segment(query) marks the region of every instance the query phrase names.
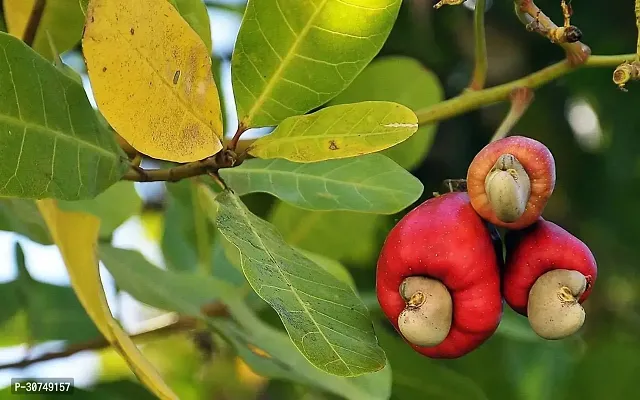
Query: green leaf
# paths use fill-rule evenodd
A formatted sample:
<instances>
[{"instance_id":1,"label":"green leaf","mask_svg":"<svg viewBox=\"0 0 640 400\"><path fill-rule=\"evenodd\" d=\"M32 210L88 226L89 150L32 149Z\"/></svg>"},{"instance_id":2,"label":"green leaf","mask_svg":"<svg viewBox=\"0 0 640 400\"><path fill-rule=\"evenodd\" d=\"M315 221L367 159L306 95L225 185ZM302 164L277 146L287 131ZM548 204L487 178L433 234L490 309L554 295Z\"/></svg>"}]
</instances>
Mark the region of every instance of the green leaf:
<instances>
[{"instance_id":1,"label":"green leaf","mask_svg":"<svg viewBox=\"0 0 640 400\"><path fill-rule=\"evenodd\" d=\"M352 157L384 150L409 138L418 128L417 118L413 111L399 104L387 102L362 102L353 104L332 106L306 116L291 117L282 122L272 133L255 141L248 150L251 155L262 159L281 158L298 162L311 162Z\"/></svg>"},{"instance_id":2,"label":"green leaf","mask_svg":"<svg viewBox=\"0 0 640 400\"><path fill-rule=\"evenodd\" d=\"M243 270L252 287L279 315L293 342L303 355L313 364L324 371L340 376L355 376L383 369L386 357L377 344L367 309L349 286L288 245L272 225L252 214L237 196L226 190L215 197L218 208L216 224L221 233L240 250Z\"/></svg>"},{"instance_id":3,"label":"green leaf","mask_svg":"<svg viewBox=\"0 0 640 400\"><path fill-rule=\"evenodd\" d=\"M377 215L340 211L311 211L292 206L280 201L273 209L269 219L283 236L286 242L294 246L345 262L365 263L370 261L379 252L378 243L374 240L382 222Z\"/></svg>"},{"instance_id":4,"label":"green leaf","mask_svg":"<svg viewBox=\"0 0 640 400\"><path fill-rule=\"evenodd\" d=\"M34 201L26 199L0 198L0 230L12 232L28 237L32 241L45 245L49 245L53 243L45 223L40 214Z\"/></svg>"},{"instance_id":5,"label":"green leaf","mask_svg":"<svg viewBox=\"0 0 640 400\"><path fill-rule=\"evenodd\" d=\"M210 53L212 50L212 42L210 26L210 21L206 6L202 0L168 0L176 9L191 27L202 39Z\"/></svg>"},{"instance_id":6,"label":"green leaf","mask_svg":"<svg viewBox=\"0 0 640 400\"><path fill-rule=\"evenodd\" d=\"M420 355L395 334L387 329L394 329L390 327L375 326L381 344L388 356L393 373L393 398L398 400L409 399L458 400L488 400L487 396L479 386L471 379L445 366L437 360L432 360Z\"/></svg>"},{"instance_id":7,"label":"green leaf","mask_svg":"<svg viewBox=\"0 0 640 400\"><path fill-rule=\"evenodd\" d=\"M169 269L176 271L184 271L209 270L214 250L213 246L215 233L215 228L206 216L198 199L195 182L185 180L180 182L167 184L168 193L167 200L167 207L164 214L164 230L162 238L162 250Z\"/></svg>"},{"instance_id":8,"label":"green leaf","mask_svg":"<svg viewBox=\"0 0 640 400\"><path fill-rule=\"evenodd\" d=\"M389 399L391 390L391 369L388 364L380 371L356 377L346 378L328 374L312 366L295 348L285 334L260 321L246 305L240 302L227 299L227 304L232 314L240 326L230 321L209 319L210 324L216 329L224 333L234 346L239 354L250 367L259 374L276 379L284 379L301 383L305 385L317 387L346 399L353 400L384 400Z\"/></svg>"},{"instance_id":9,"label":"green leaf","mask_svg":"<svg viewBox=\"0 0 640 400\"><path fill-rule=\"evenodd\" d=\"M142 207L142 201L136 191L133 182L128 182L122 181L116 183L95 198L90 200L83 200L71 202L67 201L60 201L58 204L62 210L71 211L80 211L92 214L100 218L101 222L100 227L100 237L108 237L129 218L139 213Z\"/></svg>"},{"instance_id":10,"label":"green leaf","mask_svg":"<svg viewBox=\"0 0 640 400\"><path fill-rule=\"evenodd\" d=\"M444 91L437 76L414 59L400 56L387 56L373 61L361 74L357 76L353 83L338 96L330 102L330 105L345 104L367 101L389 101L401 104L415 111L436 104L444 99ZM406 169L416 168L423 160L430 150L436 130L437 124L423 126L409 139L382 152Z\"/></svg>"},{"instance_id":11,"label":"green leaf","mask_svg":"<svg viewBox=\"0 0 640 400\"><path fill-rule=\"evenodd\" d=\"M289 0L249 0L232 58L232 80L240 123L247 128L276 125L288 117L303 114L325 103L345 89L379 51L390 33L401 5L401 0L315 0L311 1Z\"/></svg>"},{"instance_id":12,"label":"green leaf","mask_svg":"<svg viewBox=\"0 0 640 400\"><path fill-rule=\"evenodd\" d=\"M330 160L314 163L301 164L279 159L269 160L253 159L246 161L238 167L220 170L221 175L236 194L241 195L254 192L265 192L304 209L315 210L345 210L367 212L379 214L393 214L407 207L419 198L423 190L422 183L387 157L377 154L338 160Z\"/></svg>"},{"instance_id":13,"label":"green leaf","mask_svg":"<svg viewBox=\"0 0 640 400\"><path fill-rule=\"evenodd\" d=\"M0 284L0 293L4 302L0 312L0 327L3 331L2 345L6 346L26 343L41 342L53 340L66 340L72 342L85 341L99 337L99 333L78 300L73 290L69 287L48 284L34 280L29 274L26 268L24 256L20 245L16 244L16 259L18 267L18 279L5 284ZM13 335L4 332L8 327Z\"/></svg>"},{"instance_id":14,"label":"green leaf","mask_svg":"<svg viewBox=\"0 0 640 400\"><path fill-rule=\"evenodd\" d=\"M324 256L316 253L311 252L301 249L296 249L312 261L323 268L328 272L338 279L347 284L355 291L356 289L356 285L350 273L345 266L338 261Z\"/></svg>"},{"instance_id":15,"label":"green leaf","mask_svg":"<svg viewBox=\"0 0 640 400\"><path fill-rule=\"evenodd\" d=\"M99 250L100 258L117 283L119 288L145 304L164 310L175 311L194 316L200 316L202 306L216 300L217 293L211 288L215 286L215 280L208 275L180 273L163 270L153 265L148 261L140 253L136 251L113 248L107 245L100 245Z\"/></svg>"},{"instance_id":16,"label":"green leaf","mask_svg":"<svg viewBox=\"0 0 640 400\"><path fill-rule=\"evenodd\" d=\"M3 150L0 162L0 196L35 198L47 197L68 200L92 198L120 179L127 167L122 161L122 153L113 137L100 126L85 93L83 87L38 55L21 41L7 34L0 33L0 45L3 49L0 59L0 146Z\"/></svg>"},{"instance_id":17,"label":"green leaf","mask_svg":"<svg viewBox=\"0 0 640 400\"><path fill-rule=\"evenodd\" d=\"M228 306L234 318L226 322L221 319L210 319L209 322L218 330L226 333L225 338L231 342L239 353L254 370L268 377L291 380L322 388L333 393L342 395L349 399L387 399L390 386L390 370L388 366L379 372L355 378L344 378L326 373L314 367L298 352L285 334L259 321L241 300L237 288L215 278L201 275L172 272L160 269L152 265L138 252L113 248L103 244L99 249L100 257L120 288L130 294L139 301L157 308L189 315L204 317L201 313L201 306L215 300L222 301ZM270 354L268 358L255 352L257 344ZM245 329L240 329L233 321L238 321Z\"/></svg>"},{"instance_id":18,"label":"green leaf","mask_svg":"<svg viewBox=\"0 0 640 400\"><path fill-rule=\"evenodd\" d=\"M50 35L57 48L61 53L71 49L79 42L83 31L84 17L79 0L57 0L47 1L33 44L33 49L48 60L52 60L59 54L53 54L47 36ZM9 33L19 38L23 37L25 31L36 0L3 0L5 16Z\"/></svg>"}]
</instances>

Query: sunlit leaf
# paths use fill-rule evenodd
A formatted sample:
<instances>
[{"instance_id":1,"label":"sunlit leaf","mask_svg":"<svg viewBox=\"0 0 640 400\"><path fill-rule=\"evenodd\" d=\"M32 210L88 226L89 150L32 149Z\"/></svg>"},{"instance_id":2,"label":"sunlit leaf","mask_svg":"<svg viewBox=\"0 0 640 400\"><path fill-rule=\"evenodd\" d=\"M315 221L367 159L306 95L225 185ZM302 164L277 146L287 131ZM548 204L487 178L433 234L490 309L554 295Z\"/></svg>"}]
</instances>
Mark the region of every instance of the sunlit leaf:
<instances>
[{"instance_id":1,"label":"sunlit leaf","mask_svg":"<svg viewBox=\"0 0 640 400\"><path fill-rule=\"evenodd\" d=\"M240 250L243 270L249 282L258 295L270 304L279 315L292 340L301 353L313 364L324 371L340 376L355 376L382 369L385 364L384 354L378 346L367 311L361 301L349 286L288 245L273 226L252 214L236 195L226 191L214 197L218 207L216 224L221 233ZM214 194L210 193L212 201Z\"/></svg>"},{"instance_id":2,"label":"sunlit leaf","mask_svg":"<svg viewBox=\"0 0 640 400\"><path fill-rule=\"evenodd\" d=\"M378 216L370 214L340 211L311 211L292 206L281 201L274 207L269 219L283 236L286 242L294 246L342 261L347 261L361 263L369 261L379 252L378 244L374 239L381 222Z\"/></svg>"},{"instance_id":3,"label":"sunlit leaf","mask_svg":"<svg viewBox=\"0 0 640 400\"><path fill-rule=\"evenodd\" d=\"M155 158L179 162L188 162L202 159L217 153L222 147L220 140L223 133L218 92L212 76L209 51L203 41L167 0L132 1L126 0L92 0L87 11L87 24L83 40L83 49L92 86L98 106L105 117L117 132L140 152Z\"/></svg>"},{"instance_id":4,"label":"sunlit leaf","mask_svg":"<svg viewBox=\"0 0 640 400\"><path fill-rule=\"evenodd\" d=\"M56 200L38 200L38 207L44 218L54 240L60 251L70 277L71 283L80 301L95 324L104 336L128 363L131 369L145 386L155 394L162 399L177 399L177 397L163 381L161 377L155 369L144 357L134 343L111 315L102 286L95 249L97 243L100 223L99 219L92 215L83 213L62 211L57 207Z\"/></svg>"},{"instance_id":5,"label":"sunlit leaf","mask_svg":"<svg viewBox=\"0 0 640 400\"><path fill-rule=\"evenodd\" d=\"M364 101L389 101L401 104L415 111L419 109L425 108L444 100L444 91L437 76L414 59L398 56L387 56L373 61L353 82L347 89L330 102L331 105L352 103ZM429 152L436 130L437 124L422 126L410 139L381 152L391 158L404 168L412 169L418 166Z\"/></svg>"},{"instance_id":6,"label":"sunlit leaf","mask_svg":"<svg viewBox=\"0 0 640 400\"><path fill-rule=\"evenodd\" d=\"M416 201L422 193L423 189L422 183L387 157L377 154L358 157L302 164L280 159L269 160L253 159L246 161L238 167L220 170L221 175L236 194L241 195L253 192L267 192L299 207L312 210L346 210L385 214L396 213Z\"/></svg>"},{"instance_id":7,"label":"sunlit leaf","mask_svg":"<svg viewBox=\"0 0 640 400\"><path fill-rule=\"evenodd\" d=\"M206 6L202 0L168 0L178 11L195 32L198 34L205 44L210 53L212 50L212 42L210 26L210 21Z\"/></svg>"},{"instance_id":8,"label":"sunlit leaf","mask_svg":"<svg viewBox=\"0 0 640 400\"><path fill-rule=\"evenodd\" d=\"M36 34L33 44L33 48L44 57L49 60L53 60L58 54L52 53L47 34L50 35L58 51L62 53L74 47L81 39L84 21L84 17L78 0L56 0L54 1L47 1ZM21 39L23 38L30 17L37 0L3 0L4 13L9 33Z\"/></svg>"},{"instance_id":9,"label":"sunlit leaf","mask_svg":"<svg viewBox=\"0 0 640 400\"><path fill-rule=\"evenodd\" d=\"M0 56L0 147L2 154L0 161L0 196L39 198L49 197L67 200L73 200L94 197L119 179L127 168L122 161L122 153L114 139L98 122L82 86L61 72L18 39L0 32L0 44L3 52Z\"/></svg>"},{"instance_id":10,"label":"sunlit leaf","mask_svg":"<svg viewBox=\"0 0 640 400\"><path fill-rule=\"evenodd\" d=\"M257 140L250 146L249 153L256 157L265 159L280 158L298 162L311 162L351 157L381 151L408 139L418 128L417 118L413 111L399 104L387 102L363 102L354 104L331 106L309 115L287 118L272 133Z\"/></svg>"},{"instance_id":11,"label":"sunlit leaf","mask_svg":"<svg viewBox=\"0 0 640 400\"><path fill-rule=\"evenodd\" d=\"M276 125L288 117L303 114L314 108L323 104L341 92L372 59L379 51L389 34L400 9L401 0L249 0L232 59L232 75L234 91L240 123L246 127L255 127Z\"/></svg>"},{"instance_id":12,"label":"sunlit leaf","mask_svg":"<svg viewBox=\"0 0 640 400\"><path fill-rule=\"evenodd\" d=\"M53 244L45 223L40 214L34 201L29 199L0 198L0 230L12 232L25 236L38 243L46 245Z\"/></svg>"},{"instance_id":13,"label":"sunlit leaf","mask_svg":"<svg viewBox=\"0 0 640 400\"><path fill-rule=\"evenodd\" d=\"M80 211L92 214L100 218L100 237L109 237L113 232L117 228L125 222L130 217L139 213L142 207L142 201L136 191L133 182L120 181L115 184L93 199L70 202L66 201L62 201L58 204L61 209L67 211Z\"/></svg>"}]
</instances>

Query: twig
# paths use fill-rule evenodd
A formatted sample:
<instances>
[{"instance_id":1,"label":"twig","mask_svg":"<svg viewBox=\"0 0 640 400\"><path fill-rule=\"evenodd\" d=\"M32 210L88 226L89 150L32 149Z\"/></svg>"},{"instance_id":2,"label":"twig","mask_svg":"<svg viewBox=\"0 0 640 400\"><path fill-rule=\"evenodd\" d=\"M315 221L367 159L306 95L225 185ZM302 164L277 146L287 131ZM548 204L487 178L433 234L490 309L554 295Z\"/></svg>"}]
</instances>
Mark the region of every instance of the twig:
<instances>
[{"instance_id":1,"label":"twig","mask_svg":"<svg viewBox=\"0 0 640 400\"><path fill-rule=\"evenodd\" d=\"M578 29L572 26L559 28L532 0L514 0L516 13L521 21L527 28L536 32L549 39L560 46L565 50L566 56L571 66L577 66L585 63L591 54L591 49L583 43L578 40L561 40L570 32L581 35ZM565 26L568 18L565 16ZM571 31L566 30L571 29Z\"/></svg>"},{"instance_id":2,"label":"twig","mask_svg":"<svg viewBox=\"0 0 640 400\"><path fill-rule=\"evenodd\" d=\"M230 142L228 143L227 148L228 149L235 152L237 146L242 134L248 129L241 124L239 124L239 125L236 132Z\"/></svg>"},{"instance_id":3,"label":"twig","mask_svg":"<svg viewBox=\"0 0 640 400\"><path fill-rule=\"evenodd\" d=\"M459 115L469 111L507 99L512 91L519 87L534 89L577 69L566 60L545 68L520 79L501 85L477 91L467 91L461 95L426 108L416 112L420 125L425 125ZM606 67L615 66L624 61L633 58L636 54L622 54L624 55L601 56L592 56L582 65L586 67Z\"/></svg>"},{"instance_id":4,"label":"twig","mask_svg":"<svg viewBox=\"0 0 640 400\"><path fill-rule=\"evenodd\" d=\"M510 93L511 105L509 112L502 122L498 129L496 131L491 140L491 143L507 136L527 110L533 100L534 96L533 91L528 88L517 88Z\"/></svg>"},{"instance_id":5,"label":"twig","mask_svg":"<svg viewBox=\"0 0 640 400\"><path fill-rule=\"evenodd\" d=\"M484 17L486 0L477 0L475 5L474 16L475 57L475 65L472 80L469 86L469 90L479 90L484 87L486 80L488 65Z\"/></svg>"},{"instance_id":6,"label":"twig","mask_svg":"<svg viewBox=\"0 0 640 400\"><path fill-rule=\"evenodd\" d=\"M32 10L23 35L23 40L28 46L32 47L44 12L46 4L46 0L36 0Z\"/></svg>"},{"instance_id":7,"label":"twig","mask_svg":"<svg viewBox=\"0 0 640 400\"><path fill-rule=\"evenodd\" d=\"M105 338L101 337L93 340L72 345L62 351L46 353L41 356L31 359L27 359L17 362L0 365L0 370L14 368L25 368L33 364L45 361L56 359L65 358L81 352L93 350L100 350L110 347L110 343ZM197 319L190 317L182 317L177 321L172 323L155 329L138 333L130 336L137 341L150 340L163 337L169 334L194 329L197 323Z\"/></svg>"},{"instance_id":8,"label":"twig","mask_svg":"<svg viewBox=\"0 0 640 400\"><path fill-rule=\"evenodd\" d=\"M210 171L221 167L217 162L216 157L210 157L206 159L185 164L176 167L165 169L159 169L147 170L131 165L131 169L125 173L122 179L130 181L145 182L163 181L174 182L184 179L206 174Z\"/></svg>"}]
</instances>

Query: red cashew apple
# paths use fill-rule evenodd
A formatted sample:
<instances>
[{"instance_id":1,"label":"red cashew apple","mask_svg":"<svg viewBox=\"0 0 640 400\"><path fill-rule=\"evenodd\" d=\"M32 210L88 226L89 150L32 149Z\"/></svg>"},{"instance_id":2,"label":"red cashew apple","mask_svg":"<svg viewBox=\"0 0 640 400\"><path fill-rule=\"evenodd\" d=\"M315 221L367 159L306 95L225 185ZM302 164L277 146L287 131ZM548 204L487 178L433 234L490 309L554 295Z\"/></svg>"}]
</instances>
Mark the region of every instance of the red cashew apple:
<instances>
[{"instance_id":1,"label":"red cashew apple","mask_svg":"<svg viewBox=\"0 0 640 400\"><path fill-rule=\"evenodd\" d=\"M585 313L581 305L589 296L597 276L597 266L593 254L583 242L556 224L541 218L534 224L524 230L508 232L505 238L507 257L503 283L503 294L506 301L515 311L528 317L532 329L540 336L547 339L560 339L577 332L584 323Z\"/></svg>"},{"instance_id":2,"label":"red cashew apple","mask_svg":"<svg viewBox=\"0 0 640 400\"><path fill-rule=\"evenodd\" d=\"M555 186L556 175L554 158L548 148L536 140L520 136L512 136L487 144L475 157L468 168L467 179L467 188L471 203L481 217L495 225L511 229L521 229L532 224L540 217Z\"/></svg>"},{"instance_id":3,"label":"red cashew apple","mask_svg":"<svg viewBox=\"0 0 640 400\"><path fill-rule=\"evenodd\" d=\"M391 231L385 241L377 264L376 287L378 300L385 315L408 343L418 352L431 358L457 358L475 349L494 333L500 322L503 304L500 289L499 259L488 227L471 206L467 193L460 192L447 194L427 200L406 215Z\"/></svg>"}]
</instances>

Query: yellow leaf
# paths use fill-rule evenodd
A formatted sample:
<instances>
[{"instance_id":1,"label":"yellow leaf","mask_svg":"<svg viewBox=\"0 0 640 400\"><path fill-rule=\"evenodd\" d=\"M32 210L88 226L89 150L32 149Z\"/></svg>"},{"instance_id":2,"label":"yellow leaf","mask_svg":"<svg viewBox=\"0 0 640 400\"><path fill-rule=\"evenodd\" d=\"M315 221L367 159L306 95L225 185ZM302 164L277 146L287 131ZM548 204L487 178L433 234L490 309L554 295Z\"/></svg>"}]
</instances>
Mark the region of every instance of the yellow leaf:
<instances>
[{"instance_id":1,"label":"yellow leaf","mask_svg":"<svg viewBox=\"0 0 640 400\"><path fill-rule=\"evenodd\" d=\"M140 152L155 158L178 162L189 162L203 159L220 151L223 131L219 96L211 71L211 59L206 46L200 38L167 0L93 0L89 3L83 46L89 76L98 107L108 121L121 136Z\"/></svg>"},{"instance_id":2,"label":"yellow leaf","mask_svg":"<svg viewBox=\"0 0 640 400\"><path fill-rule=\"evenodd\" d=\"M81 303L100 331L105 337L127 362L131 369L141 381L145 385L157 396L162 399L177 399L177 397L166 384L150 362L146 360L129 336L124 332L118 323L111 315L101 283L96 252L96 246L99 232L100 220L93 215L77 212L65 212L59 209L55 200L38 200L37 205L49 229L51 235L60 251L70 276L71 284Z\"/></svg>"}]
</instances>

